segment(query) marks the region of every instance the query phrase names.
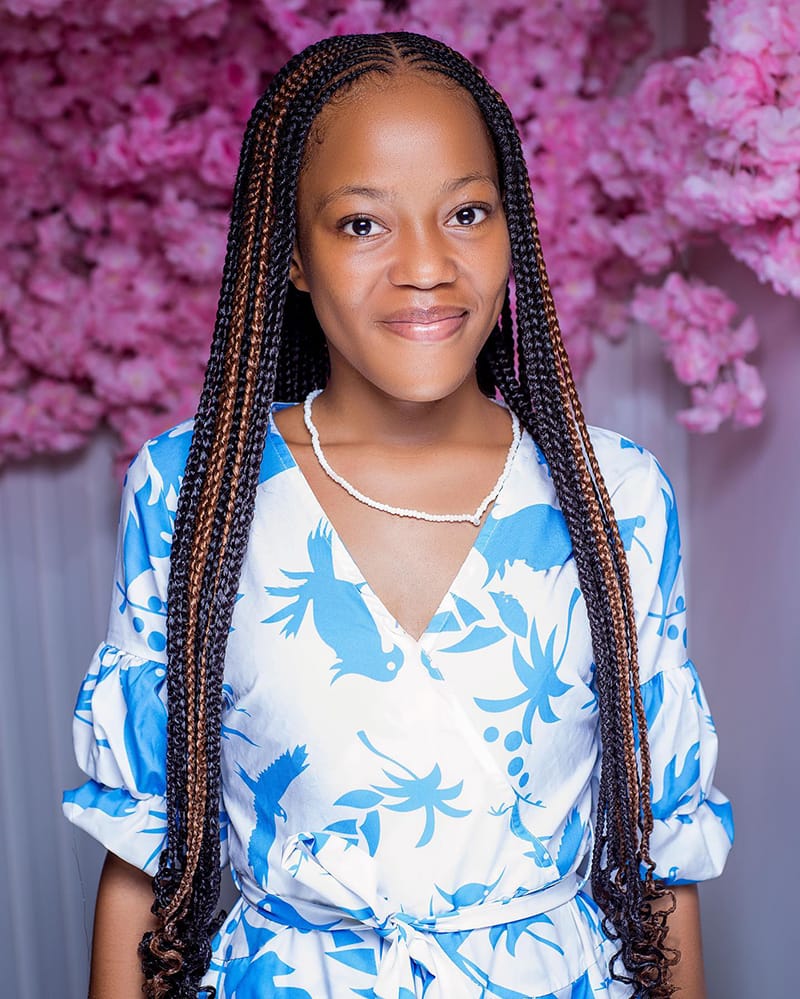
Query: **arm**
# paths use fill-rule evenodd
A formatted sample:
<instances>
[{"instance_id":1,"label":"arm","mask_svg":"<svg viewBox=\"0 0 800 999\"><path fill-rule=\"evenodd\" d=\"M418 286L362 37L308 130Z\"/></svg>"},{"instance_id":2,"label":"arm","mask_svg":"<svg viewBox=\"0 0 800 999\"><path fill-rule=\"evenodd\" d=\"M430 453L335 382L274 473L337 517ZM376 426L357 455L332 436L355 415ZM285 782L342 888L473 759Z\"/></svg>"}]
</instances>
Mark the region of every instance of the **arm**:
<instances>
[{"instance_id":1,"label":"arm","mask_svg":"<svg viewBox=\"0 0 800 999\"><path fill-rule=\"evenodd\" d=\"M672 980L677 989L677 996L681 999L706 999L707 994L706 990L703 965L698 890L695 884L673 886L676 910L668 917L667 945L680 951L680 959L672 969Z\"/></svg>"},{"instance_id":2,"label":"arm","mask_svg":"<svg viewBox=\"0 0 800 999\"><path fill-rule=\"evenodd\" d=\"M150 910L153 902L151 877L109 852L100 877L95 915L89 999L141 999L144 979L136 950L145 931L156 928L156 921Z\"/></svg>"}]
</instances>

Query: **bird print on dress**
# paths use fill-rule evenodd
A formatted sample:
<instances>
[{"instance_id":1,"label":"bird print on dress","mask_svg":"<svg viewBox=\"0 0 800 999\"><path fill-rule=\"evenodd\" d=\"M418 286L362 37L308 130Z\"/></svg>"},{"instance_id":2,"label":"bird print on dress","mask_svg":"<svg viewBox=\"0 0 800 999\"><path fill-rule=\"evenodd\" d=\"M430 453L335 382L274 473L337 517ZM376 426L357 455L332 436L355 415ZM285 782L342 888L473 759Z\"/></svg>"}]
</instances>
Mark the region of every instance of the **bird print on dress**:
<instances>
[{"instance_id":1,"label":"bird print on dress","mask_svg":"<svg viewBox=\"0 0 800 999\"><path fill-rule=\"evenodd\" d=\"M472 882L460 886L452 893L446 891L438 885L435 886L439 894L455 909L476 905L486 900L499 883L503 872L492 882L488 883Z\"/></svg>"},{"instance_id":2,"label":"bird print on dress","mask_svg":"<svg viewBox=\"0 0 800 999\"><path fill-rule=\"evenodd\" d=\"M299 581L295 586L266 586L265 590L271 596L294 598L291 602L261 622L267 624L285 621L280 633L288 637L296 636L301 628L307 609L311 604L314 624L319 637L331 648L338 658L331 668L334 672L333 682L346 675L359 675L384 682L393 680L404 661L403 651L396 645L385 651L379 630L364 601L361 591L364 585L337 578L334 572L331 543L332 531L321 523L307 538L307 549L312 571L280 570L286 578Z\"/></svg>"},{"instance_id":3,"label":"bird print on dress","mask_svg":"<svg viewBox=\"0 0 800 999\"><path fill-rule=\"evenodd\" d=\"M662 488L661 493L665 508L666 532L658 579L658 588L661 596L662 608L660 613L651 611L648 616L659 620L658 634L673 640L679 638L680 630L675 623L668 623L672 618L679 617L685 612L685 601L682 595L674 595L682 558L680 552L680 533L676 505L671 492Z\"/></svg>"},{"instance_id":4,"label":"bird print on dress","mask_svg":"<svg viewBox=\"0 0 800 999\"><path fill-rule=\"evenodd\" d=\"M291 751L287 750L278 757L254 779L238 764L237 773L253 794L256 817L256 824L249 839L248 850L248 861L259 884L266 888L268 873L268 855L276 837L276 817L286 820L287 814L280 802L289 786L307 767L307 753L304 744Z\"/></svg>"},{"instance_id":5,"label":"bird print on dress","mask_svg":"<svg viewBox=\"0 0 800 999\"><path fill-rule=\"evenodd\" d=\"M678 764L677 756L673 756L663 771L662 792L658 800L652 800L652 812L655 819L664 819L684 808L691 800L691 791L700 777L700 764L699 760L700 742L695 742L687 749L680 771L677 770Z\"/></svg>"},{"instance_id":6,"label":"bird print on dress","mask_svg":"<svg viewBox=\"0 0 800 999\"><path fill-rule=\"evenodd\" d=\"M549 867L553 865L553 860L540 838L532 833L522 819L520 807L521 802L530 806L542 807L542 802L521 794L516 789L512 789L515 797L512 804L505 804L489 810L490 814L497 816L502 816L509 814L508 825L509 831L517 838L530 845L530 849L525 851L524 856L531 858L538 867Z\"/></svg>"},{"instance_id":7,"label":"bird print on dress","mask_svg":"<svg viewBox=\"0 0 800 999\"><path fill-rule=\"evenodd\" d=\"M162 686L166 679L166 669L148 662L141 662L119 671L119 682L128 707L124 728L124 737L130 760L136 787L141 793L165 794L163 761L166 757L166 740L167 710L166 705L159 695ZM157 677L154 683L152 673Z\"/></svg>"},{"instance_id":8,"label":"bird print on dress","mask_svg":"<svg viewBox=\"0 0 800 999\"><path fill-rule=\"evenodd\" d=\"M495 518L493 510L489 514L476 544L487 564L486 584L497 574L502 578L511 564L520 561L536 572L563 565L572 554L572 544L563 515L560 510L548 504L535 504L521 509L505 517Z\"/></svg>"}]
</instances>

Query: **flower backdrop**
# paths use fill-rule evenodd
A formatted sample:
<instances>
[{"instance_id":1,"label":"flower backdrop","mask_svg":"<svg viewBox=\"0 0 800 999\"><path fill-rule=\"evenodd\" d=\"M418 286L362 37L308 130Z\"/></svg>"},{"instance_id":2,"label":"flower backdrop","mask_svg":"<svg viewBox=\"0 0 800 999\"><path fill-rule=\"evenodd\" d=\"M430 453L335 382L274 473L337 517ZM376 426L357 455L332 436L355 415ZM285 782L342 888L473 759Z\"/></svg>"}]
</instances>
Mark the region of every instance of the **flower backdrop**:
<instances>
[{"instance_id":1,"label":"flower backdrop","mask_svg":"<svg viewBox=\"0 0 800 999\"><path fill-rule=\"evenodd\" d=\"M0 0L0 239L4 265L0 274L0 460L75 449L104 421L118 432L122 454L130 454L145 438L194 412L211 332L224 250L228 208L243 127L255 98L290 53L327 34L407 28L438 36L474 59L508 100L521 128L565 338L578 373L591 363L595 337L622 337L638 322L636 335L658 335L677 378L687 386L691 404L677 416L691 430L714 430L726 419L747 427L760 421L765 392L757 370L748 359L759 338L752 318L740 319L726 293L692 278L686 267L690 246L716 238L780 294L800 294L800 0L710 0L710 44L699 54L646 62L651 40L644 18L644 0L557 0L532 6L517 0L144 0ZM646 66L621 95L620 79L638 58Z\"/></svg>"}]
</instances>

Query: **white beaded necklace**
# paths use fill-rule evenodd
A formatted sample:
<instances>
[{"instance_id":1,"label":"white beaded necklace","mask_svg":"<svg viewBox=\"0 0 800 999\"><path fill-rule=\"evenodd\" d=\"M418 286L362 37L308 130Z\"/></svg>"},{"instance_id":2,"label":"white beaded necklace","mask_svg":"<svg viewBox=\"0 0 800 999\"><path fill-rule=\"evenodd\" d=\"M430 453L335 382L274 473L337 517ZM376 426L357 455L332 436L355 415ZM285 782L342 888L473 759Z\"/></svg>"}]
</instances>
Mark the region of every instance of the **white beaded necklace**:
<instances>
[{"instance_id":1,"label":"white beaded necklace","mask_svg":"<svg viewBox=\"0 0 800 999\"><path fill-rule=\"evenodd\" d=\"M480 525L481 518L489 506L498 496L509 474L514 456L518 448L521 438L520 424L516 414L510 412L512 423L512 439L501 474L490 492L482 501L474 513L450 514L435 514L412 509L395 507L375 500L365 495L332 469L325 456L320 443L318 431L312 420L311 410L314 399L321 393L322 389L318 389L309 393L305 400L303 410L305 424L309 432L314 453L320 465L326 474L356 500L374 509L397 516L432 522L469 522L476 526Z\"/></svg>"}]
</instances>

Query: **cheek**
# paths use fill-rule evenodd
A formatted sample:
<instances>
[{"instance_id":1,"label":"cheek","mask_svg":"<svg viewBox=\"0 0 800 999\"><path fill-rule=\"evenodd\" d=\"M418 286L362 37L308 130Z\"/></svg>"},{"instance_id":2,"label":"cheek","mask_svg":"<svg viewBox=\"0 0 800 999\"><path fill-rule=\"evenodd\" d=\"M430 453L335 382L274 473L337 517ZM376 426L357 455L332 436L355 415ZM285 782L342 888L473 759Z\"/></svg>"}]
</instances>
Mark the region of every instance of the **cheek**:
<instances>
[{"instance_id":1,"label":"cheek","mask_svg":"<svg viewBox=\"0 0 800 999\"><path fill-rule=\"evenodd\" d=\"M492 238L481 245L472 259L471 264L473 271L480 275L483 284L487 291L491 288L502 286L504 288L511 272L511 251L509 235L505 223L492 234Z\"/></svg>"}]
</instances>

